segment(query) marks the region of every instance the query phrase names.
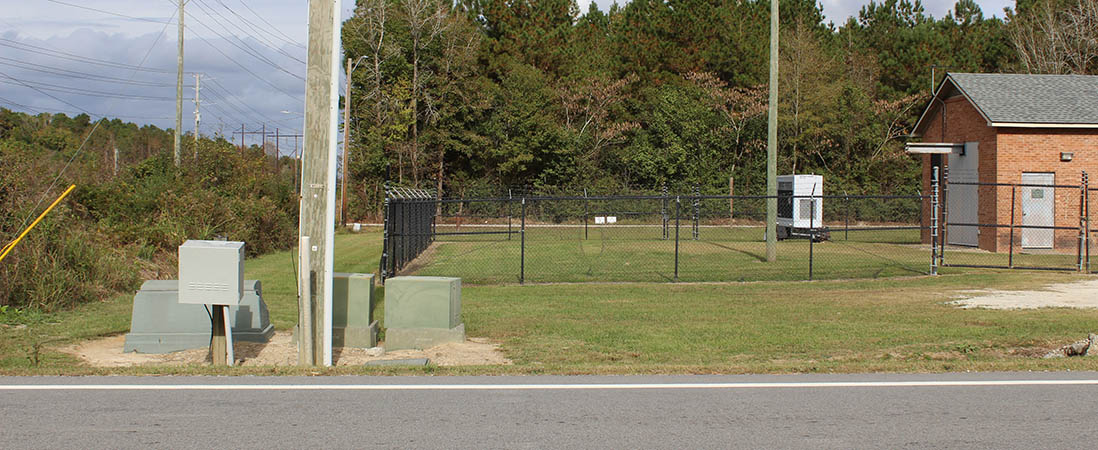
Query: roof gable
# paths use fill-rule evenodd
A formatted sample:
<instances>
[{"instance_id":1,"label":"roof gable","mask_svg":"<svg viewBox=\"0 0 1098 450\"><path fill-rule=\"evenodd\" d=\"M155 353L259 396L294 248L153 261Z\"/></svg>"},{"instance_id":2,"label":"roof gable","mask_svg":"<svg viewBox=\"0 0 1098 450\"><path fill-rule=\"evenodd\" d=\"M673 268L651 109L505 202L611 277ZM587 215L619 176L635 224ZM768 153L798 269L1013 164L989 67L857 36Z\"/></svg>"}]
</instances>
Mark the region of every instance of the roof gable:
<instances>
[{"instance_id":1,"label":"roof gable","mask_svg":"<svg viewBox=\"0 0 1098 450\"><path fill-rule=\"evenodd\" d=\"M961 73L949 73L936 92L935 97L915 126L915 132L919 133L924 121L937 102L957 92L961 93L983 116L992 127L1037 127L1060 128L1067 127L1098 128L1098 76L1080 75L985 74Z\"/></svg>"}]
</instances>

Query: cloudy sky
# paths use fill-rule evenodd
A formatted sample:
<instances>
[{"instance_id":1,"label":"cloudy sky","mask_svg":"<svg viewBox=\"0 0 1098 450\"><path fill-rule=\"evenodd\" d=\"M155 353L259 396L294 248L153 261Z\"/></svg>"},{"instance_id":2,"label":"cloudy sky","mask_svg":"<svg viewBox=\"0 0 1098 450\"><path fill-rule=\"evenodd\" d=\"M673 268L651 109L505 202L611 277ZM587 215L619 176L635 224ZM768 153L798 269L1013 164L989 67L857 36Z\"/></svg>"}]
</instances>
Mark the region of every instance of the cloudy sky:
<instances>
[{"instance_id":1,"label":"cloudy sky","mask_svg":"<svg viewBox=\"0 0 1098 450\"><path fill-rule=\"evenodd\" d=\"M176 45L175 0L0 0L0 106L35 113L42 111L84 112L166 127L173 126ZM307 0L190 0L187 4L186 71L201 74L202 134L229 134L243 125L251 132L266 122L268 131L297 132L301 127L307 11ZM841 24L869 0L821 0L827 19ZM187 74L184 131L193 130L194 74ZM956 0L923 0L927 11L936 18L948 13ZM1013 0L977 0L986 15L1001 15L1004 7L1013 5ZM350 13L354 0L343 0L345 17ZM596 0L604 11L614 1Z\"/></svg>"}]
</instances>

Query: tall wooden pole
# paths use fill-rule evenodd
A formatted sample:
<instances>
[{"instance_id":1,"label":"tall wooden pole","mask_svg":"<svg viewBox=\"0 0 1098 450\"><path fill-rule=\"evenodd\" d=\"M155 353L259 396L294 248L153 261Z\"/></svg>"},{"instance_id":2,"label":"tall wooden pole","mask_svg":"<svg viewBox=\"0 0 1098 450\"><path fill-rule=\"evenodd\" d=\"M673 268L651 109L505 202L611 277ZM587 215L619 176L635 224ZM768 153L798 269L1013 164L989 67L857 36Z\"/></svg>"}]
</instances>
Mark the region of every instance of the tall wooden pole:
<instances>
[{"instance_id":1,"label":"tall wooden pole","mask_svg":"<svg viewBox=\"0 0 1098 450\"><path fill-rule=\"evenodd\" d=\"M201 119L200 114L200 84L201 74L195 73L195 111L194 115L195 120L194 135L194 158L197 162L198 156L198 148L200 124Z\"/></svg>"},{"instance_id":2,"label":"tall wooden pole","mask_svg":"<svg viewBox=\"0 0 1098 450\"><path fill-rule=\"evenodd\" d=\"M184 49L184 8L185 0L178 0L178 40L176 102L176 120L174 134L174 164L178 167L181 163L181 138L182 116L183 92Z\"/></svg>"},{"instance_id":3,"label":"tall wooden pole","mask_svg":"<svg viewBox=\"0 0 1098 450\"><path fill-rule=\"evenodd\" d=\"M769 102L767 158L767 197L766 253L767 261L772 262L776 261L777 183L776 179L777 151L778 82L779 66L779 0L772 0L771 6Z\"/></svg>"},{"instance_id":4,"label":"tall wooden pole","mask_svg":"<svg viewBox=\"0 0 1098 450\"><path fill-rule=\"evenodd\" d=\"M335 208L336 156L338 129L338 80L340 44L340 0L310 0L305 110L305 138L303 154L300 226L300 236L310 237L310 248L301 250L310 252L310 267L304 268L315 282L311 299L303 299L301 308L310 308L312 315L312 334L301 333L303 339L308 340L314 351L312 365L331 365L331 310Z\"/></svg>"},{"instance_id":5,"label":"tall wooden pole","mask_svg":"<svg viewBox=\"0 0 1098 450\"><path fill-rule=\"evenodd\" d=\"M346 193L347 178L348 154L350 138L351 93L352 73L353 70L351 57L346 59L346 83L344 113L344 136L342 167L342 174L340 200L340 210L339 217L341 225L346 226L347 221L345 212L347 204Z\"/></svg>"}]
</instances>

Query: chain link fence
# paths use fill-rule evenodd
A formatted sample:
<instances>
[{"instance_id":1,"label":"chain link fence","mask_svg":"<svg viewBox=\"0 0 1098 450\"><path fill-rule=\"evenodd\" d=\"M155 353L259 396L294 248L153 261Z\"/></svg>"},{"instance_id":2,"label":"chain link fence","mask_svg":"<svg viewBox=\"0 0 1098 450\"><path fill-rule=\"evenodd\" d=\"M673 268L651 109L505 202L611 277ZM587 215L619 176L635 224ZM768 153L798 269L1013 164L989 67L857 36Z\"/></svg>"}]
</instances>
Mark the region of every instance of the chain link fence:
<instances>
[{"instance_id":1,"label":"chain link fence","mask_svg":"<svg viewBox=\"0 0 1098 450\"><path fill-rule=\"evenodd\" d=\"M396 196L387 199L385 246L381 270L383 277L399 275L454 276L475 284L527 282L727 281L806 280L889 277L933 273L937 247L923 236L936 235L935 224L922 221L924 206L933 200L928 196L741 196L688 194L673 195L665 191L654 195L610 196L513 196L471 199L436 199ZM774 198L780 205L775 262L768 262L765 242L767 201ZM799 225L790 221L793 214L799 215Z\"/></svg>"},{"instance_id":2,"label":"chain link fence","mask_svg":"<svg viewBox=\"0 0 1098 450\"><path fill-rule=\"evenodd\" d=\"M1079 185L1055 184L1053 173L1023 173L1021 183L949 182L945 184L942 216L946 234L941 242L940 264L945 267L1080 271L1089 272L1095 230L1090 225L1090 197L1094 189L1089 188L1087 174L1083 172Z\"/></svg>"}]
</instances>

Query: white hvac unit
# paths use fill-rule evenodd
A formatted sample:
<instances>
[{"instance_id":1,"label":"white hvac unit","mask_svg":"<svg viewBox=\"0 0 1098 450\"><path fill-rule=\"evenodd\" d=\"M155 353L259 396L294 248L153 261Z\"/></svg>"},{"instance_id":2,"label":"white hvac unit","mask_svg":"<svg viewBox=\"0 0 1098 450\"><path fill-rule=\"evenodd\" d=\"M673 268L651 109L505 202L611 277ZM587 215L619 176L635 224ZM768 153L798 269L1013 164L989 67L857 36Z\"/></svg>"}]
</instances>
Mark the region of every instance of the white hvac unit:
<instances>
[{"instance_id":1,"label":"white hvac unit","mask_svg":"<svg viewBox=\"0 0 1098 450\"><path fill-rule=\"evenodd\" d=\"M781 240L793 237L810 238L818 242L829 239L829 233L827 228L823 226L823 177L819 175L784 175L777 177L778 187L777 238Z\"/></svg>"}]
</instances>

